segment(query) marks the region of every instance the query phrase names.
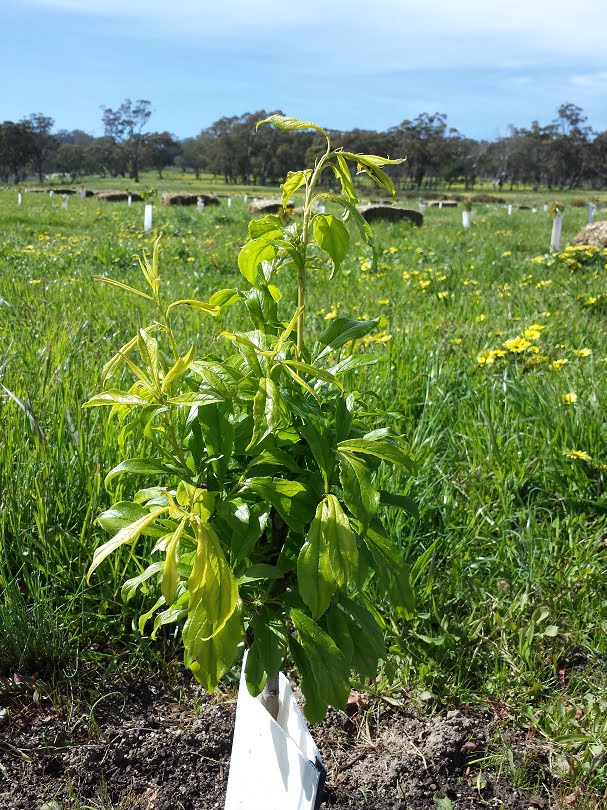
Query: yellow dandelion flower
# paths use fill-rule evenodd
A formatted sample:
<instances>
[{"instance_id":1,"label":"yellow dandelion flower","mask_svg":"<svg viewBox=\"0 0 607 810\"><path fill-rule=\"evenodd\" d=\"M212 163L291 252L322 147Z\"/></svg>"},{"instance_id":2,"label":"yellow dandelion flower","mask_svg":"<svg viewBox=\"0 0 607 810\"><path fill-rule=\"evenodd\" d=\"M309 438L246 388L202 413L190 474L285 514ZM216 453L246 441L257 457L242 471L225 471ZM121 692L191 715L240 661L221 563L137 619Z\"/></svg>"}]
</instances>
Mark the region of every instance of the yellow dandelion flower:
<instances>
[{"instance_id":1,"label":"yellow dandelion flower","mask_svg":"<svg viewBox=\"0 0 607 810\"><path fill-rule=\"evenodd\" d=\"M591 355L592 355L592 349L585 347L575 350L574 354L578 357L587 357Z\"/></svg>"},{"instance_id":2,"label":"yellow dandelion flower","mask_svg":"<svg viewBox=\"0 0 607 810\"><path fill-rule=\"evenodd\" d=\"M539 339L540 335L540 332L534 329L530 328L523 332L523 336L527 339L533 341Z\"/></svg>"},{"instance_id":3,"label":"yellow dandelion flower","mask_svg":"<svg viewBox=\"0 0 607 810\"><path fill-rule=\"evenodd\" d=\"M576 392L568 392L562 396L562 402L567 405L572 405L576 403L578 398Z\"/></svg>"},{"instance_id":4,"label":"yellow dandelion flower","mask_svg":"<svg viewBox=\"0 0 607 810\"><path fill-rule=\"evenodd\" d=\"M485 314L480 314L475 319L477 323L483 322L486 318Z\"/></svg>"},{"instance_id":5,"label":"yellow dandelion flower","mask_svg":"<svg viewBox=\"0 0 607 810\"><path fill-rule=\"evenodd\" d=\"M437 297L442 300L448 297L449 293L447 290L442 290L437 293Z\"/></svg>"},{"instance_id":6,"label":"yellow dandelion flower","mask_svg":"<svg viewBox=\"0 0 607 810\"><path fill-rule=\"evenodd\" d=\"M564 455L568 458L575 460L580 460L588 462L592 460L590 455L586 451L572 450L565 450Z\"/></svg>"},{"instance_id":7,"label":"yellow dandelion flower","mask_svg":"<svg viewBox=\"0 0 607 810\"><path fill-rule=\"evenodd\" d=\"M568 360L564 358L560 358L558 359L553 361L550 365L550 367L554 370L559 370L568 363Z\"/></svg>"},{"instance_id":8,"label":"yellow dandelion flower","mask_svg":"<svg viewBox=\"0 0 607 810\"><path fill-rule=\"evenodd\" d=\"M502 257L506 257L511 256L511 251L505 251L502 253Z\"/></svg>"},{"instance_id":9,"label":"yellow dandelion flower","mask_svg":"<svg viewBox=\"0 0 607 810\"><path fill-rule=\"evenodd\" d=\"M597 302L597 297L596 297L591 296L587 298L585 302L585 305L590 306Z\"/></svg>"},{"instance_id":10,"label":"yellow dandelion flower","mask_svg":"<svg viewBox=\"0 0 607 810\"><path fill-rule=\"evenodd\" d=\"M481 366L493 364L495 361L495 351L487 349L479 353L477 357L477 364Z\"/></svg>"},{"instance_id":11,"label":"yellow dandelion flower","mask_svg":"<svg viewBox=\"0 0 607 810\"><path fill-rule=\"evenodd\" d=\"M536 324L532 324L528 327L530 331L531 330L538 332L542 331L545 327L544 325ZM544 315L548 315L551 313L544 313Z\"/></svg>"},{"instance_id":12,"label":"yellow dandelion flower","mask_svg":"<svg viewBox=\"0 0 607 810\"><path fill-rule=\"evenodd\" d=\"M315 310L315 315L320 316L324 314L326 310L324 309L326 308L322 308L316 311Z\"/></svg>"},{"instance_id":13,"label":"yellow dandelion flower","mask_svg":"<svg viewBox=\"0 0 607 810\"><path fill-rule=\"evenodd\" d=\"M31 279L29 283L32 285L37 285L42 283L40 279Z\"/></svg>"},{"instance_id":14,"label":"yellow dandelion flower","mask_svg":"<svg viewBox=\"0 0 607 810\"><path fill-rule=\"evenodd\" d=\"M389 253L394 254L398 252L398 251L397 247L393 246L388 247L388 251Z\"/></svg>"},{"instance_id":15,"label":"yellow dandelion flower","mask_svg":"<svg viewBox=\"0 0 607 810\"><path fill-rule=\"evenodd\" d=\"M378 300L378 305L383 306L389 305L390 303L390 299L384 298Z\"/></svg>"},{"instance_id":16,"label":"yellow dandelion flower","mask_svg":"<svg viewBox=\"0 0 607 810\"><path fill-rule=\"evenodd\" d=\"M509 351L513 353L520 353L524 351L531 345L530 341L529 341L522 337L517 337L504 342L503 347Z\"/></svg>"},{"instance_id":17,"label":"yellow dandelion flower","mask_svg":"<svg viewBox=\"0 0 607 810\"><path fill-rule=\"evenodd\" d=\"M462 341L462 339L460 338L455 338L450 342L454 345L461 345Z\"/></svg>"},{"instance_id":18,"label":"yellow dandelion flower","mask_svg":"<svg viewBox=\"0 0 607 810\"><path fill-rule=\"evenodd\" d=\"M334 304L331 311L324 316L325 321L326 320L331 320L336 318L337 316L337 310Z\"/></svg>"}]
</instances>

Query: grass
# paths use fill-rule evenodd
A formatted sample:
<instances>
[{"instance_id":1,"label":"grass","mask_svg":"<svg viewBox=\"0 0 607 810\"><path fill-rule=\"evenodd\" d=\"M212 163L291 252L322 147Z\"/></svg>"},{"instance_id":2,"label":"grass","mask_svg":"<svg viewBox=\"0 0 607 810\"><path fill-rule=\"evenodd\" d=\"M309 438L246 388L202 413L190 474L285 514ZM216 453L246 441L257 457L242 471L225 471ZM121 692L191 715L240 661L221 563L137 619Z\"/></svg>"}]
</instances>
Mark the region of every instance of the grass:
<instances>
[{"instance_id":1,"label":"grass","mask_svg":"<svg viewBox=\"0 0 607 810\"><path fill-rule=\"evenodd\" d=\"M386 317L379 340L358 349L379 351L379 363L360 370L357 386L382 400L409 440L420 471L409 492L419 502L419 520L392 517L391 529L414 568L419 611L411 622L388 612L390 695L424 694L428 705L487 706L549 750L554 761L568 763L555 777L555 796L606 790L607 714L606 474L607 470L605 284L607 255L580 251L549 255L550 223L537 196L538 212L516 211L510 217L503 206L475 206L472 231L462 230L460 211L429 209L422 230L398 224L377 225L380 265L375 272L363 247L330 285L324 272L310 281L308 319L312 329L322 330L333 313ZM136 636L129 623L144 602L121 603L119 586L138 568L126 554L104 564L91 588L82 579L101 534L93 519L114 498L103 490L102 478L120 456L121 441L137 456L132 438L109 429L101 414L80 407L97 388L101 367L138 324L147 323L145 304L92 281L94 272L136 283L138 270L133 255L151 247L153 235L142 233L142 207L70 198L68 210L44 195L29 195L18 209L12 191L0 193L0 508L0 629L16 640L0 661L0 670L39 667L43 658L64 662L67 638L86 667L111 668L132 657ZM155 227L163 232L162 278L170 296L207 298L211 291L237 283L236 254L246 232L247 214L240 198L230 207L198 211L155 206ZM185 342L210 343L210 323L186 313L179 326ZM26 661L19 657L27 617L40 615L37 653ZM584 209L567 207L562 244L570 242L587 217ZM143 642L136 665L156 667L165 649Z\"/></svg>"}]
</instances>

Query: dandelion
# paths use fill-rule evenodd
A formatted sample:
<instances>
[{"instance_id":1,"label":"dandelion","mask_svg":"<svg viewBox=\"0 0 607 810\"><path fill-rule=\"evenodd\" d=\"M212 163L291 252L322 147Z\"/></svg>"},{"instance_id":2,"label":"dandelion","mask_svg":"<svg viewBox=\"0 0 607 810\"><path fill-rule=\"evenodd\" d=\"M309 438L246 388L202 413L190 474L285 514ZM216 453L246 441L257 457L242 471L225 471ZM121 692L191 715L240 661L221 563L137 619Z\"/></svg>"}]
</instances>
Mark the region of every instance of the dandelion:
<instances>
[{"instance_id":1,"label":"dandelion","mask_svg":"<svg viewBox=\"0 0 607 810\"><path fill-rule=\"evenodd\" d=\"M460 338L455 338L450 342L454 345L461 345L462 341L462 339Z\"/></svg>"},{"instance_id":2,"label":"dandelion","mask_svg":"<svg viewBox=\"0 0 607 810\"><path fill-rule=\"evenodd\" d=\"M564 358L560 358L555 360L550 364L550 368L554 370L559 370L568 363L568 360Z\"/></svg>"},{"instance_id":3,"label":"dandelion","mask_svg":"<svg viewBox=\"0 0 607 810\"><path fill-rule=\"evenodd\" d=\"M502 257L507 257L511 256L511 251L505 251L502 253Z\"/></svg>"},{"instance_id":4,"label":"dandelion","mask_svg":"<svg viewBox=\"0 0 607 810\"><path fill-rule=\"evenodd\" d=\"M595 297L591 296L586 299L585 304L586 306L590 306L597 302L597 297Z\"/></svg>"},{"instance_id":5,"label":"dandelion","mask_svg":"<svg viewBox=\"0 0 607 810\"><path fill-rule=\"evenodd\" d=\"M572 450L565 450L564 454L567 458L575 460L580 460L588 462L592 460L590 455L586 451Z\"/></svg>"},{"instance_id":6,"label":"dandelion","mask_svg":"<svg viewBox=\"0 0 607 810\"><path fill-rule=\"evenodd\" d=\"M531 344L530 341L522 337L518 337L504 342L503 347L509 351L513 353L520 353L528 349Z\"/></svg>"},{"instance_id":7,"label":"dandelion","mask_svg":"<svg viewBox=\"0 0 607 810\"><path fill-rule=\"evenodd\" d=\"M487 349L479 353L477 357L477 363L479 366L492 365L495 361L495 351Z\"/></svg>"},{"instance_id":8,"label":"dandelion","mask_svg":"<svg viewBox=\"0 0 607 810\"><path fill-rule=\"evenodd\" d=\"M378 300L378 305L382 306L386 306L390 304L390 299L384 298Z\"/></svg>"},{"instance_id":9,"label":"dandelion","mask_svg":"<svg viewBox=\"0 0 607 810\"><path fill-rule=\"evenodd\" d=\"M437 293L437 297L442 300L448 297L449 293L447 290L442 290Z\"/></svg>"},{"instance_id":10,"label":"dandelion","mask_svg":"<svg viewBox=\"0 0 607 810\"><path fill-rule=\"evenodd\" d=\"M540 335L540 331L530 328L523 332L523 337L529 340L533 341L539 339Z\"/></svg>"},{"instance_id":11,"label":"dandelion","mask_svg":"<svg viewBox=\"0 0 607 810\"><path fill-rule=\"evenodd\" d=\"M392 254L398 253L397 252L398 250L396 246L391 246L388 248L388 252Z\"/></svg>"},{"instance_id":12,"label":"dandelion","mask_svg":"<svg viewBox=\"0 0 607 810\"><path fill-rule=\"evenodd\" d=\"M325 315L324 318L326 320L332 320L336 318L337 316L337 310L335 305L334 304L330 312Z\"/></svg>"},{"instance_id":13,"label":"dandelion","mask_svg":"<svg viewBox=\"0 0 607 810\"><path fill-rule=\"evenodd\" d=\"M562 402L566 405L574 405L577 401L578 398L576 392L568 392L562 396Z\"/></svg>"},{"instance_id":14,"label":"dandelion","mask_svg":"<svg viewBox=\"0 0 607 810\"><path fill-rule=\"evenodd\" d=\"M483 314L479 314L475 319L477 323L479 323L483 322L486 318L487 317Z\"/></svg>"},{"instance_id":15,"label":"dandelion","mask_svg":"<svg viewBox=\"0 0 607 810\"><path fill-rule=\"evenodd\" d=\"M592 355L592 349L585 347L575 350L574 354L578 357L587 357L591 355Z\"/></svg>"}]
</instances>

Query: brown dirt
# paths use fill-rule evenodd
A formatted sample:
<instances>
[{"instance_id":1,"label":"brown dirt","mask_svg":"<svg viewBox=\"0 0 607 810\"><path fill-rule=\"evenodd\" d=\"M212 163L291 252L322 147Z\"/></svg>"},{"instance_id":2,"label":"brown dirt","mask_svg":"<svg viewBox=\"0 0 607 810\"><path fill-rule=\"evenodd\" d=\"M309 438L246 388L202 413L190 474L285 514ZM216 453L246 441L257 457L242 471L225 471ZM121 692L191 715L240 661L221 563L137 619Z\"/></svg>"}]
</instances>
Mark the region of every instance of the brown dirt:
<instances>
[{"instance_id":1,"label":"brown dirt","mask_svg":"<svg viewBox=\"0 0 607 810\"><path fill-rule=\"evenodd\" d=\"M195 685L170 690L143 683L107 687L94 708L71 701L53 702L33 687L0 697L0 706L8 710L0 727L0 810L82 810L94 807L122 810L209 810L223 807L228 771L235 710L233 695L220 700L207 698ZM508 783L507 779L483 770L484 783L479 781L477 760L485 754L494 725L491 716L450 711L431 716L377 704L366 707L354 706L353 716L331 709L323 724L312 729L328 770L324 808L348 808L398 810L435 810L435 793L448 796L454 809L479 807L514 810L549 807L547 800L531 796Z\"/></svg>"}]
</instances>

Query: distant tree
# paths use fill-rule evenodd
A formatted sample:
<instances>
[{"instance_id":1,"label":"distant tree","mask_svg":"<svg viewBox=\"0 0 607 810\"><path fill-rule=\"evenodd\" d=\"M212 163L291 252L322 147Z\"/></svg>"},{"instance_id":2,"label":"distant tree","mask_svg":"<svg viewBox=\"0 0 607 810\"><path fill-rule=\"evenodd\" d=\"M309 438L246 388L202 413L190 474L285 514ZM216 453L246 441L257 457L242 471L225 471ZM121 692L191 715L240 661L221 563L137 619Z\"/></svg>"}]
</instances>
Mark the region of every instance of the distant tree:
<instances>
[{"instance_id":1,"label":"distant tree","mask_svg":"<svg viewBox=\"0 0 607 810\"><path fill-rule=\"evenodd\" d=\"M56 151L55 160L55 168L60 172L69 175L73 183L79 177L87 173L86 148L79 145L65 142L60 143Z\"/></svg>"},{"instance_id":2,"label":"distant tree","mask_svg":"<svg viewBox=\"0 0 607 810\"><path fill-rule=\"evenodd\" d=\"M40 183L42 183L44 173L45 165L57 147L57 141L51 132L54 122L52 118L40 113L34 113L25 118L21 123L28 127L32 133L31 146L32 147L31 158L32 168L37 175Z\"/></svg>"},{"instance_id":3,"label":"distant tree","mask_svg":"<svg viewBox=\"0 0 607 810\"><path fill-rule=\"evenodd\" d=\"M102 107L102 119L106 137L111 138L116 145L122 146L127 159L129 175L135 182L139 182L140 162L145 136L143 131L152 114L150 101L142 99L133 102L127 98L117 110L107 107Z\"/></svg>"},{"instance_id":4,"label":"distant tree","mask_svg":"<svg viewBox=\"0 0 607 810\"><path fill-rule=\"evenodd\" d=\"M22 182L26 175L27 168L33 158L34 152L33 134L30 127L23 123L17 123L6 121L0 125L0 175L4 182L8 182L10 177L13 177L15 184Z\"/></svg>"},{"instance_id":5,"label":"distant tree","mask_svg":"<svg viewBox=\"0 0 607 810\"><path fill-rule=\"evenodd\" d=\"M148 134L143 143L141 160L142 164L157 171L159 178L162 179L162 173L164 169L174 164L176 157L181 153L181 146L172 134L166 132Z\"/></svg>"}]
</instances>

